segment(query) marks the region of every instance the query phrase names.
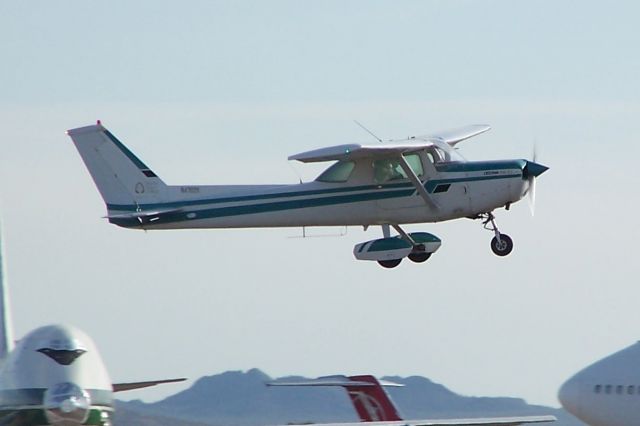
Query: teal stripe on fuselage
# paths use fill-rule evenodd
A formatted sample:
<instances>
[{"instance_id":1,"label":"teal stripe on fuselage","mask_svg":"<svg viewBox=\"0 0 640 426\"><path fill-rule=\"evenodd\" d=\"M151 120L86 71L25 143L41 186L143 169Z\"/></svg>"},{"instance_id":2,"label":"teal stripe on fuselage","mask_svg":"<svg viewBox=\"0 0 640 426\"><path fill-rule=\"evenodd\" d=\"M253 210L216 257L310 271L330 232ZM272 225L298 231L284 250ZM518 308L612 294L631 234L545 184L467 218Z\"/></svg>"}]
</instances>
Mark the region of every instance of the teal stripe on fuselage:
<instances>
[{"instance_id":1,"label":"teal stripe on fuselage","mask_svg":"<svg viewBox=\"0 0 640 426\"><path fill-rule=\"evenodd\" d=\"M436 187L441 184L447 184L467 182L475 182L491 180L502 179L514 178L521 177L521 174L511 174L507 175L503 174L504 175L482 176L463 178L437 179L428 181L425 185L425 189L430 193L433 193Z\"/></svg>"},{"instance_id":2,"label":"teal stripe on fuselage","mask_svg":"<svg viewBox=\"0 0 640 426\"><path fill-rule=\"evenodd\" d=\"M207 219L242 215L273 212L286 210L344 204L367 201L371 201L392 198L403 197L412 195L415 191L412 186L403 190L372 192L327 197L323 197L292 200L276 202L205 209L195 211L191 211L197 215L197 219ZM153 221L154 225L190 220L186 218L184 212L160 214L157 219ZM110 218L110 222L125 227L136 227L140 226L140 222L134 218Z\"/></svg>"},{"instance_id":3,"label":"teal stripe on fuselage","mask_svg":"<svg viewBox=\"0 0 640 426\"><path fill-rule=\"evenodd\" d=\"M369 185L353 186L302 191L294 191L233 196L229 197L220 197L204 199L176 201L161 203L155 203L141 204L139 207L144 210L147 209L158 209L188 207L202 205L217 204L263 200L278 198L305 197L313 195L320 195L347 192L388 189L407 188L414 186L409 182L403 182L401 183L378 185ZM108 210L129 211L136 211L138 206L128 204L124 205L120 204L107 204Z\"/></svg>"},{"instance_id":4,"label":"teal stripe on fuselage","mask_svg":"<svg viewBox=\"0 0 640 426\"><path fill-rule=\"evenodd\" d=\"M520 159L518 160L481 161L471 162L460 162L440 163L435 165L437 171L443 173L463 173L483 171L500 170L517 169L522 170L526 164L527 160Z\"/></svg>"},{"instance_id":5,"label":"teal stripe on fuselage","mask_svg":"<svg viewBox=\"0 0 640 426\"><path fill-rule=\"evenodd\" d=\"M326 206L404 197L413 195L416 191L411 183L394 184L394 186L407 188L398 190L386 190L379 189L372 191L325 197L304 198L266 203L221 207L191 211L187 213L194 213L198 216L188 219L184 211L161 214L154 218L153 225L165 224L197 219L206 219L273 212L287 210ZM443 183L452 183L506 179L522 176L520 174L501 174L497 175L430 180L424 185L430 193L437 185ZM135 218L111 218L110 223L125 227L140 227L140 222ZM288 196L292 193L282 193L278 194L265 194L274 197L283 198ZM208 204L217 204L223 199L212 199ZM171 203L172 207L187 207L180 203ZM167 204L153 204L154 208L167 206ZM342 192L353 192L353 188L344 188ZM304 196L305 192L298 192L296 197ZM135 209L135 206L125 206L129 209ZM149 208L149 204L141 207ZM385 185L384 189L390 187Z\"/></svg>"}]
</instances>

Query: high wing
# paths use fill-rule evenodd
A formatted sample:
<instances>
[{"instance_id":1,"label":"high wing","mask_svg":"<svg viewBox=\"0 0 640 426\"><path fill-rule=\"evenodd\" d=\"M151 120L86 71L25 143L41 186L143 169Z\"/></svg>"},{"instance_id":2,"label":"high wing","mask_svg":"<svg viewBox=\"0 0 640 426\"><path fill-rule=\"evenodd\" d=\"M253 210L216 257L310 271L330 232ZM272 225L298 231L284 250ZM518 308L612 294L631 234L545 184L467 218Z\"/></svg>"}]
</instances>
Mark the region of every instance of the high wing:
<instances>
[{"instance_id":1,"label":"high wing","mask_svg":"<svg viewBox=\"0 0 640 426\"><path fill-rule=\"evenodd\" d=\"M354 160L366 158L381 158L395 156L406 153L418 151L434 145L432 142L427 142L421 141L420 143L402 142L404 143L392 142L387 142L374 145L350 144L339 145L308 151L287 157L290 160L295 160L307 163L310 162L321 162L337 160Z\"/></svg>"},{"instance_id":2,"label":"high wing","mask_svg":"<svg viewBox=\"0 0 640 426\"><path fill-rule=\"evenodd\" d=\"M112 385L114 392L118 392L131 390L144 388L162 384L181 382L187 380L186 378L177 378L175 379L168 379L149 381L140 382L120 383L116 383Z\"/></svg>"},{"instance_id":3,"label":"high wing","mask_svg":"<svg viewBox=\"0 0 640 426\"><path fill-rule=\"evenodd\" d=\"M340 423L322 423L317 425L320 426L416 426L514 426L531 424L555 422L557 420L555 416L522 416L518 417L479 418L455 419L439 419L417 420L405 420L389 422L362 422Z\"/></svg>"},{"instance_id":4,"label":"high wing","mask_svg":"<svg viewBox=\"0 0 640 426\"><path fill-rule=\"evenodd\" d=\"M416 139L427 140L439 140L452 146L454 146L458 143L487 131L491 129L490 125L480 124L478 125L470 125L429 135L417 136Z\"/></svg>"},{"instance_id":5,"label":"high wing","mask_svg":"<svg viewBox=\"0 0 640 426\"><path fill-rule=\"evenodd\" d=\"M389 141L374 145L366 144L349 144L337 145L299 153L288 157L289 160L295 160L307 163L340 160L354 160L366 158L375 158L396 157L400 155L421 150L432 146L436 146L449 153L457 143L490 130L490 125L471 125L460 128L429 135L414 136L406 139Z\"/></svg>"}]
</instances>

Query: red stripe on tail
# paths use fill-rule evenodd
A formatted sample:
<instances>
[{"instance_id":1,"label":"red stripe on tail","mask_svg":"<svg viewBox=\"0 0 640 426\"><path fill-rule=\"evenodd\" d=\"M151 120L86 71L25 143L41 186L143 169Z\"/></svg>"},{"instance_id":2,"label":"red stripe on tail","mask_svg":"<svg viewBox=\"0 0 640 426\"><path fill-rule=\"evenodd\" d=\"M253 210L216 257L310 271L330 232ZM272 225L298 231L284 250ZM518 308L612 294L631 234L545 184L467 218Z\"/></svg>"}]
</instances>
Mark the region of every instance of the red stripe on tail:
<instances>
[{"instance_id":1,"label":"red stripe on tail","mask_svg":"<svg viewBox=\"0 0 640 426\"><path fill-rule=\"evenodd\" d=\"M364 375L360 376L349 376L350 380L361 382L367 382L373 384L373 386L344 385L361 421L365 422L380 421L397 421L402 420L395 406L386 392L375 377L370 375Z\"/></svg>"}]
</instances>

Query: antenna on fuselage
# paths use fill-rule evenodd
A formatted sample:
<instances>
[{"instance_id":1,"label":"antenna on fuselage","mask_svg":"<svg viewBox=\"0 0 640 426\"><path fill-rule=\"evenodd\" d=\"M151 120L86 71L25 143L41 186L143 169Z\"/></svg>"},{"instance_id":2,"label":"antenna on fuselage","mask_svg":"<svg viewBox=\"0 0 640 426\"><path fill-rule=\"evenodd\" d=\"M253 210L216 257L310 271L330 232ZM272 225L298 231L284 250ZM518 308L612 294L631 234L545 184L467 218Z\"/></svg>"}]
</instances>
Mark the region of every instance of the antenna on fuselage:
<instances>
[{"instance_id":1,"label":"antenna on fuselage","mask_svg":"<svg viewBox=\"0 0 640 426\"><path fill-rule=\"evenodd\" d=\"M384 141L376 135L363 125L356 120L353 120L355 124L356 124L372 136L377 140L382 143Z\"/></svg>"},{"instance_id":2,"label":"antenna on fuselage","mask_svg":"<svg viewBox=\"0 0 640 426\"><path fill-rule=\"evenodd\" d=\"M6 279L6 269L4 259L4 253L2 225L2 221L0 219L0 361L4 361L9 352L13 351L13 337L10 308L8 287L8 283Z\"/></svg>"}]
</instances>

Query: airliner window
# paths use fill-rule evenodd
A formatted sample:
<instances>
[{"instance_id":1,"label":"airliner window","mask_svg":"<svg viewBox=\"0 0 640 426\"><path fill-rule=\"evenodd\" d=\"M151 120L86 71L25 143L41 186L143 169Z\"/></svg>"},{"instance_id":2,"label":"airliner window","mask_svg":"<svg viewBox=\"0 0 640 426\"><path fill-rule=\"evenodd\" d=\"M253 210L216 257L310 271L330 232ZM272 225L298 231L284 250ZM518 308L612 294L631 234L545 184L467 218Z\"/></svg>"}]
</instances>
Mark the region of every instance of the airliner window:
<instances>
[{"instance_id":1,"label":"airliner window","mask_svg":"<svg viewBox=\"0 0 640 426\"><path fill-rule=\"evenodd\" d=\"M629 395L633 395L635 391L635 387L632 385L627 387L627 392Z\"/></svg>"},{"instance_id":2,"label":"airliner window","mask_svg":"<svg viewBox=\"0 0 640 426\"><path fill-rule=\"evenodd\" d=\"M596 385L594 388L594 392L596 393L600 393L601 391L601 385Z\"/></svg>"},{"instance_id":3,"label":"airliner window","mask_svg":"<svg viewBox=\"0 0 640 426\"><path fill-rule=\"evenodd\" d=\"M36 351L39 352L47 356L52 359L59 364L67 366L71 364L79 357L86 352L84 349L73 349L71 350L63 349L41 348Z\"/></svg>"},{"instance_id":4,"label":"airliner window","mask_svg":"<svg viewBox=\"0 0 640 426\"><path fill-rule=\"evenodd\" d=\"M612 385L606 385L605 388L605 392L608 394L610 394L612 389Z\"/></svg>"},{"instance_id":5,"label":"airliner window","mask_svg":"<svg viewBox=\"0 0 640 426\"><path fill-rule=\"evenodd\" d=\"M616 389L616 393L618 394L622 394L623 392L623 387L622 385L618 385Z\"/></svg>"},{"instance_id":6,"label":"airliner window","mask_svg":"<svg viewBox=\"0 0 640 426\"><path fill-rule=\"evenodd\" d=\"M355 166L354 162L350 161L338 161L321 174L316 180L322 182L346 182L349 178Z\"/></svg>"},{"instance_id":7,"label":"airliner window","mask_svg":"<svg viewBox=\"0 0 640 426\"><path fill-rule=\"evenodd\" d=\"M407 175L402 168L399 160L391 159L373 160L374 176L374 181L377 183L382 183L395 180L407 179ZM405 155L405 159L413 171L418 176L423 176L423 169L421 160L418 154Z\"/></svg>"}]
</instances>

